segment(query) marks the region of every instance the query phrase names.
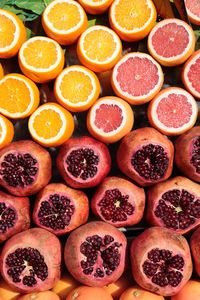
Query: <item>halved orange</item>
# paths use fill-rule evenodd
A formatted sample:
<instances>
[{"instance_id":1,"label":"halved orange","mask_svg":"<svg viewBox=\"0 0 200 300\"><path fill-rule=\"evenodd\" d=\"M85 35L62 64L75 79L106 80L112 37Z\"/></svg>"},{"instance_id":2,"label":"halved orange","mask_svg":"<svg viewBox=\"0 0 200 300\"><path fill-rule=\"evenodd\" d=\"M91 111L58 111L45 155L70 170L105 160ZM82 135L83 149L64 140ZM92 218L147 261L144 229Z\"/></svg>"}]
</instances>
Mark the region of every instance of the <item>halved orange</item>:
<instances>
[{"instance_id":1,"label":"halved orange","mask_svg":"<svg viewBox=\"0 0 200 300\"><path fill-rule=\"evenodd\" d=\"M44 11L42 17L42 25L47 35L62 45L68 45L74 43L78 38L81 34L87 27L88 22L86 13L80 4L73 0L55 0L49 4Z\"/></svg>"},{"instance_id":2,"label":"halved orange","mask_svg":"<svg viewBox=\"0 0 200 300\"><path fill-rule=\"evenodd\" d=\"M70 112L69 112L64 108L58 104L51 102L42 105L33 113L29 119L28 125L29 131L33 139L40 144L47 147L54 147L58 146L62 144L70 138L74 130L74 121L73 117Z\"/></svg>"},{"instance_id":3,"label":"halved orange","mask_svg":"<svg viewBox=\"0 0 200 300\"><path fill-rule=\"evenodd\" d=\"M189 18L190 22L196 25L200 25L200 1L198 0L183 0L185 1L186 11L187 9L187 14Z\"/></svg>"},{"instance_id":4,"label":"halved orange","mask_svg":"<svg viewBox=\"0 0 200 300\"><path fill-rule=\"evenodd\" d=\"M18 61L19 59L19 65L23 73L34 81L38 83L43 83L51 80L57 77L62 70L64 66L64 53L61 47L57 42L50 38L42 36L37 36L31 38L24 43L23 44L20 49L19 54Z\"/></svg>"},{"instance_id":5,"label":"halved orange","mask_svg":"<svg viewBox=\"0 0 200 300\"><path fill-rule=\"evenodd\" d=\"M83 65L96 72L103 72L113 68L113 67L120 58L122 53L122 46L121 41L117 34L112 30L105 26L96 25L89 28L83 33L79 39L77 47L77 54L79 59Z\"/></svg>"},{"instance_id":6,"label":"halved orange","mask_svg":"<svg viewBox=\"0 0 200 300\"><path fill-rule=\"evenodd\" d=\"M3 9L0 9L0 58L7 58L15 56L18 52L22 44L26 39L26 29L23 23L18 16L11 12Z\"/></svg>"},{"instance_id":7,"label":"halved orange","mask_svg":"<svg viewBox=\"0 0 200 300\"><path fill-rule=\"evenodd\" d=\"M0 65L0 79L4 76L4 72L1 62Z\"/></svg>"},{"instance_id":8,"label":"halved orange","mask_svg":"<svg viewBox=\"0 0 200 300\"><path fill-rule=\"evenodd\" d=\"M185 22L179 19L172 18L170 19L166 19L161 21L157 23L151 31L148 37L148 49L150 53L161 65L166 66L176 66L181 64L185 62L191 55L195 49L195 43L196 41L194 32L192 28Z\"/></svg>"},{"instance_id":9,"label":"halved orange","mask_svg":"<svg viewBox=\"0 0 200 300\"><path fill-rule=\"evenodd\" d=\"M11 73L4 76L0 81L0 113L10 118L14 119L18 119L25 118L31 114L32 114L34 110L38 107L40 99L39 96L39 90L34 82L25 76L17 73Z\"/></svg>"},{"instance_id":10,"label":"halved orange","mask_svg":"<svg viewBox=\"0 0 200 300\"><path fill-rule=\"evenodd\" d=\"M79 2L86 11L87 13L95 15L97 14L101 14L107 11L109 7L114 0L78 0Z\"/></svg>"},{"instance_id":11,"label":"halved orange","mask_svg":"<svg viewBox=\"0 0 200 300\"><path fill-rule=\"evenodd\" d=\"M98 99L100 92L101 87L98 78L95 73L86 68L82 66L77 65L73 65L64 69L56 79L54 87L54 91L57 101L66 108L74 112L79 112L84 111L91 107L92 104Z\"/></svg>"},{"instance_id":12,"label":"halved orange","mask_svg":"<svg viewBox=\"0 0 200 300\"><path fill-rule=\"evenodd\" d=\"M110 8L109 15L109 21L111 26L118 34L122 40L131 42L132 41L137 41L142 39L146 37L155 24L156 22L157 14L156 9L152 0L115 0L112 4Z\"/></svg>"},{"instance_id":13,"label":"halved orange","mask_svg":"<svg viewBox=\"0 0 200 300\"><path fill-rule=\"evenodd\" d=\"M0 149L4 147L10 143L12 142L14 135L14 127L12 123L7 118L2 115L0 115Z\"/></svg>"},{"instance_id":14,"label":"halved orange","mask_svg":"<svg viewBox=\"0 0 200 300\"><path fill-rule=\"evenodd\" d=\"M134 114L132 109L130 105L125 101L120 98L112 96L106 96L108 97L103 97L96 101L89 111L87 118L87 127L91 135L92 135L97 139L105 143L113 143L119 141L123 137L130 132L133 126L134 120Z\"/></svg>"}]
</instances>

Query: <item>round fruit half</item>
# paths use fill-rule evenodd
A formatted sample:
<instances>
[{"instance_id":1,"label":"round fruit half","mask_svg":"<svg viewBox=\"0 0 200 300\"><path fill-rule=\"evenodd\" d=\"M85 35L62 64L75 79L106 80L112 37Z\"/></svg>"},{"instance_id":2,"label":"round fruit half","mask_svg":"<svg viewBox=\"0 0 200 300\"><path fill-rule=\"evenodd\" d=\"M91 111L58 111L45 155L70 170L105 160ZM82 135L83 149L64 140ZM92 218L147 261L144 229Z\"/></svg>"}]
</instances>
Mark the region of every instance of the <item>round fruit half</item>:
<instances>
[{"instance_id":1,"label":"round fruit half","mask_svg":"<svg viewBox=\"0 0 200 300\"><path fill-rule=\"evenodd\" d=\"M187 9L187 14L189 18L190 22L196 25L200 25L200 4L199 0L183 0L185 1L186 11Z\"/></svg>"}]
</instances>

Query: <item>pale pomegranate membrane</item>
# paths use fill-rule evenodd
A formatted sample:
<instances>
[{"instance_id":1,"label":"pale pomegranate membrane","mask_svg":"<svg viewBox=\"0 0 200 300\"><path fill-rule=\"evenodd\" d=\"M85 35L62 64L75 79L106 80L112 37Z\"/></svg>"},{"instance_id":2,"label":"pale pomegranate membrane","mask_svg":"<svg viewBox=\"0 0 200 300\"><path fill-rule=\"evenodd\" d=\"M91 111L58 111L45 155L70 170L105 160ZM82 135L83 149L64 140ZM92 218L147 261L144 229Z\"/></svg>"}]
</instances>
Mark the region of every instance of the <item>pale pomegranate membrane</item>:
<instances>
[{"instance_id":1,"label":"pale pomegranate membrane","mask_svg":"<svg viewBox=\"0 0 200 300\"><path fill-rule=\"evenodd\" d=\"M196 173L200 174L200 136L199 136L193 140L192 143L191 158L190 163L195 167Z\"/></svg>"},{"instance_id":2,"label":"pale pomegranate membrane","mask_svg":"<svg viewBox=\"0 0 200 300\"><path fill-rule=\"evenodd\" d=\"M160 179L164 177L168 167L169 163L169 158L167 153L163 147L159 145L149 144L143 146L139 149L133 154L131 159L131 163L136 172L142 177L146 180L155 181Z\"/></svg>"},{"instance_id":3,"label":"pale pomegranate membrane","mask_svg":"<svg viewBox=\"0 0 200 300\"><path fill-rule=\"evenodd\" d=\"M129 204L129 195L123 195L119 189L115 188L116 189L107 190L104 194L103 198L99 201L98 206L99 206L102 217L107 221L111 221L113 223L119 222L127 220L129 216L133 215L135 208L130 202Z\"/></svg>"},{"instance_id":4,"label":"pale pomegranate membrane","mask_svg":"<svg viewBox=\"0 0 200 300\"><path fill-rule=\"evenodd\" d=\"M17 213L15 209L9 205L5 203L1 200L0 201L0 234L6 233L9 229L14 227L16 223L17 219Z\"/></svg>"},{"instance_id":5,"label":"pale pomegranate membrane","mask_svg":"<svg viewBox=\"0 0 200 300\"><path fill-rule=\"evenodd\" d=\"M14 187L22 187L22 188L33 184L37 176L39 170L38 169L38 163L37 159L30 154L28 153L13 152L15 151L5 154L1 160L0 165L0 175L2 178L9 186Z\"/></svg>"},{"instance_id":6,"label":"pale pomegranate membrane","mask_svg":"<svg viewBox=\"0 0 200 300\"><path fill-rule=\"evenodd\" d=\"M188 78L191 85L192 85L193 89L197 91L199 94L200 92L200 57L196 59L194 63L193 62L189 68L187 75Z\"/></svg>"},{"instance_id":7,"label":"pale pomegranate membrane","mask_svg":"<svg viewBox=\"0 0 200 300\"><path fill-rule=\"evenodd\" d=\"M159 287L163 287L167 286L176 287L180 284L183 278L183 274L182 273L185 263L183 257L180 255L175 254L171 251L164 249L154 248L148 252L147 255L146 259L143 264L142 267L144 273L151 281L153 283L159 286Z\"/></svg>"},{"instance_id":8,"label":"pale pomegranate membrane","mask_svg":"<svg viewBox=\"0 0 200 300\"><path fill-rule=\"evenodd\" d=\"M200 217L200 199L190 192L184 189L171 189L163 194L160 198L157 205L154 210L154 213L157 218L161 219L163 224L168 228L175 229L175 230L179 229L183 230L186 229L195 223Z\"/></svg>"},{"instance_id":9,"label":"pale pomegranate membrane","mask_svg":"<svg viewBox=\"0 0 200 300\"><path fill-rule=\"evenodd\" d=\"M120 249L123 245L115 241L111 235L106 235L102 237L98 235L93 235L87 237L84 242L80 246L80 251L82 255L81 266L84 274L88 275L92 275L97 278L102 278L111 275L116 269L119 265L121 256Z\"/></svg>"}]
</instances>

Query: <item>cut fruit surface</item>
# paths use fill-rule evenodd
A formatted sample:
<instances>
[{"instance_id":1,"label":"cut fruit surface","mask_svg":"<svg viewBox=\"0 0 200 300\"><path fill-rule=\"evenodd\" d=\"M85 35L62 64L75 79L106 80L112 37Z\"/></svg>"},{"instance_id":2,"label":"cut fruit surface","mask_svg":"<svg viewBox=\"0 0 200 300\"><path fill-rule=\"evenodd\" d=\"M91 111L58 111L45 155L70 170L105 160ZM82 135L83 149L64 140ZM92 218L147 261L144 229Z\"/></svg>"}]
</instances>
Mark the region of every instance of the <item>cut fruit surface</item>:
<instances>
[{"instance_id":1,"label":"cut fruit surface","mask_svg":"<svg viewBox=\"0 0 200 300\"><path fill-rule=\"evenodd\" d=\"M182 76L182 80L187 90L195 97L200 100L200 50L196 51L195 51L192 56L188 59L183 68Z\"/></svg>"},{"instance_id":2,"label":"cut fruit surface","mask_svg":"<svg viewBox=\"0 0 200 300\"><path fill-rule=\"evenodd\" d=\"M82 66L77 65L73 65L64 69L57 78L55 83L54 90L55 95L58 102L66 108L74 112L79 112L87 110L97 99L100 93L100 89L101 89L99 80L95 73L86 68Z\"/></svg>"},{"instance_id":3,"label":"cut fruit surface","mask_svg":"<svg viewBox=\"0 0 200 300\"><path fill-rule=\"evenodd\" d=\"M148 110L148 118L151 125L163 133L167 135L179 135L187 131L194 126L197 119L198 113L198 107L196 102L194 98L188 92L181 88L175 87L171 87L163 90L153 99L149 105Z\"/></svg>"},{"instance_id":4,"label":"cut fruit surface","mask_svg":"<svg viewBox=\"0 0 200 300\"><path fill-rule=\"evenodd\" d=\"M111 27L115 30L122 40L130 42L140 40L146 37L155 24L156 23L157 13L153 1L149 0L139 0L141 1L133 0L117 0L112 3L109 13L109 19Z\"/></svg>"},{"instance_id":5,"label":"cut fruit surface","mask_svg":"<svg viewBox=\"0 0 200 300\"><path fill-rule=\"evenodd\" d=\"M200 1L198 0L184 0L185 2L185 4L188 16L191 22L192 23L198 25L200 25Z\"/></svg>"},{"instance_id":6,"label":"cut fruit surface","mask_svg":"<svg viewBox=\"0 0 200 300\"><path fill-rule=\"evenodd\" d=\"M150 55L143 53L137 52L133 52L126 55L118 61L113 70L112 77L111 81L113 89L118 96L126 100L131 104L137 105L145 103L151 100L160 90L163 84L164 78L163 72L161 67Z\"/></svg>"},{"instance_id":7,"label":"cut fruit surface","mask_svg":"<svg viewBox=\"0 0 200 300\"><path fill-rule=\"evenodd\" d=\"M26 39L26 29L20 18L11 12L8 11L3 9L0 9L0 58L9 58L15 56L18 52L22 44Z\"/></svg>"},{"instance_id":8,"label":"cut fruit surface","mask_svg":"<svg viewBox=\"0 0 200 300\"><path fill-rule=\"evenodd\" d=\"M133 111L131 107L128 103L121 99L117 97L112 96L108 96L99 99L91 108L87 116L87 126L89 131L91 135L103 142L108 143L113 143L119 140L123 137L129 132L130 132L133 126L134 120L134 116Z\"/></svg>"},{"instance_id":9,"label":"cut fruit surface","mask_svg":"<svg viewBox=\"0 0 200 300\"><path fill-rule=\"evenodd\" d=\"M122 51L122 45L120 40L117 34L112 30L105 26L96 25L91 27L84 31L80 38L78 42L77 49L77 54L79 59L83 65L96 72L101 72L106 71L112 68L120 58Z\"/></svg>"},{"instance_id":10,"label":"cut fruit surface","mask_svg":"<svg viewBox=\"0 0 200 300\"><path fill-rule=\"evenodd\" d=\"M79 4L80 3L87 13L95 15L97 14L101 14L107 11L107 10L113 1L114 0L78 0Z\"/></svg>"},{"instance_id":11,"label":"cut fruit surface","mask_svg":"<svg viewBox=\"0 0 200 300\"><path fill-rule=\"evenodd\" d=\"M194 52L195 46L195 37L193 29L185 22L178 19L174 18L172 19L168 19L158 22L154 28L153 28L148 37L148 49L151 55L161 64L165 66L176 66L181 64L185 62L190 56Z\"/></svg>"},{"instance_id":12,"label":"cut fruit surface","mask_svg":"<svg viewBox=\"0 0 200 300\"><path fill-rule=\"evenodd\" d=\"M0 115L0 149L12 142L14 135L14 127L12 123L7 118L2 115Z\"/></svg>"},{"instance_id":13,"label":"cut fruit surface","mask_svg":"<svg viewBox=\"0 0 200 300\"><path fill-rule=\"evenodd\" d=\"M43 146L52 147L60 145L66 141L72 135L74 128L74 121L72 115L65 109L61 106L55 103L48 102L48 103L42 105L33 113L29 119L28 125L30 133L35 140Z\"/></svg>"},{"instance_id":14,"label":"cut fruit surface","mask_svg":"<svg viewBox=\"0 0 200 300\"><path fill-rule=\"evenodd\" d=\"M0 62L0 80L4 75L4 71L2 66Z\"/></svg>"},{"instance_id":15,"label":"cut fruit surface","mask_svg":"<svg viewBox=\"0 0 200 300\"><path fill-rule=\"evenodd\" d=\"M38 107L39 103L39 91L35 83L31 80L25 76L20 74L14 73L10 73L2 78L0 81L0 113L10 118L15 119L25 118L31 114Z\"/></svg>"},{"instance_id":16,"label":"cut fruit surface","mask_svg":"<svg viewBox=\"0 0 200 300\"><path fill-rule=\"evenodd\" d=\"M68 45L74 43L85 29L87 28L87 17L85 12L83 8L76 1L72 0L55 0L48 5L44 11L42 17L42 25L47 35L62 45Z\"/></svg>"},{"instance_id":17,"label":"cut fruit surface","mask_svg":"<svg viewBox=\"0 0 200 300\"><path fill-rule=\"evenodd\" d=\"M34 81L40 83L46 82L51 80L55 78L62 71L64 64L64 53L60 45L55 41L53 39L42 36L38 36L29 39L24 43L20 49L19 54L19 65L23 73Z\"/></svg>"}]
</instances>

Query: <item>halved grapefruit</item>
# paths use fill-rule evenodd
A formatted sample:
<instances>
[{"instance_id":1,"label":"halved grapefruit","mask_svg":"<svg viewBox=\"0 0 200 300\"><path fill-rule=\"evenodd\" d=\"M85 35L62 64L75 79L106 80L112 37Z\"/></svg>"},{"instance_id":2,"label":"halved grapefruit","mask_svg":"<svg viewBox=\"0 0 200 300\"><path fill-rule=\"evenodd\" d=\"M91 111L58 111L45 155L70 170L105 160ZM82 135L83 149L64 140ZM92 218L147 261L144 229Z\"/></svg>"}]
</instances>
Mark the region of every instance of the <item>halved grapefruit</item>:
<instances>
[{"instance_id":1,"label":"halved grapefruit","mask_svg":"<svg viewBox=\"0 0 200 300\"><path fill-rule=\"evenodd\" d=\"M194 126L197 119L198 111L198 107L196 102L192 95L185 90L181 88L177 87L170 87L163 90L153 99L149 105L148 110L148 118L151 125L164 134L171 136L179 135L187 131Z\"/></svg>"},{"instance_id":2,"label":"halved grapefruit","mask_svg":"<svg viewBox=\"0 0 200 300\"><path fill-rule=\"evenodd\" d=\"M200 25L200 1L198 0L185 0L185 4L187 12L189 19L193 24Z\"/></svg>"},{"instance_id":3,"label":"halved grapefruit","mask_svg":"<svg viewBox=\"0 0 200 300\"><path fill-rule=\"evenodd\" d=\"M150 53L158 62L164 66L176 66L181 64L185 62L195 50L195 41L196 43L194 32L192 28L185 22L181 20L174 18L166 19L162 21L157 23L150 33L148 37L148 49Z\"/></svg>"},{"instance_id":4,"label":"halved grapefruit","mask_svg":"<svg viewBox=\"0 0 200 300\"><path fill-rule=\"evenodd\" d=\"M126 54L115 66L113 70L111 82L113 89L117 96L121 97L127 101L131 104L138 105L145 103L151 100L160 90L163 84L164 78L163 72L161 66L149 55L144 53L136 52L131 52L133 53Z\"/></svg>"},{"instance_id":5,"label":"halved grapefruit","mask_svg":"<svg viewBox=\"0 0 200 300\"><path fill-rule=\"evenodd\" d=\"M88 113L87 118L87 126L90 133L92 135L97 139L103 142L108 143L113 143L118 141L128 133L130 132L133 126L134 120L134 114L132 109L130 105L125 101L117 97L111 96L101 98L93 105Z\"/></svg>"},{"instance_id":6,"label":"halved grapefruit","mask_svg":"<svg viewBox=\"0 0 200 300\"><path fill-rule=\"evenodd\" d=\"M200 100L200 50L199 50L195 52L194 53L185 64L183 68L182 76L182 80L187 90L195 97Z\"/></svg>"}]
</instances>

